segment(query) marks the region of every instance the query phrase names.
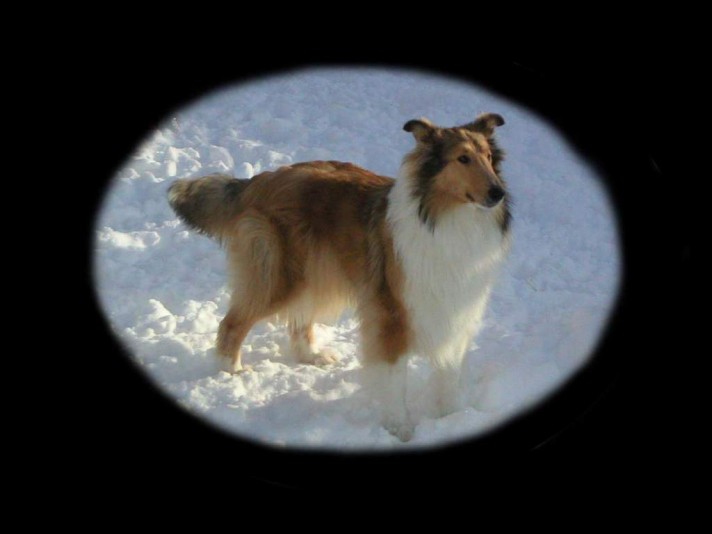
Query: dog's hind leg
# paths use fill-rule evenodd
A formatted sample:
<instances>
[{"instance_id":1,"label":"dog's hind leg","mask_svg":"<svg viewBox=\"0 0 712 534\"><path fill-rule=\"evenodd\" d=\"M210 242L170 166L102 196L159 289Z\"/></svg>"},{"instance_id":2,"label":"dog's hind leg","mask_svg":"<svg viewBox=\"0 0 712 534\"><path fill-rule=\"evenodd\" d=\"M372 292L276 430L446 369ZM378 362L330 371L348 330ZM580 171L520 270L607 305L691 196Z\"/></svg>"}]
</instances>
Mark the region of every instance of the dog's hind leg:
<instances>
[{"instance_id":1,"label":"dog's hind leg","mask_svg":"<svg viewBox=\"0 0 712 534\"><path fill-rule=\"evenodd\" d=\"M227 244L233 291L229 310L219 327L217 342L217 352L228 360L230 372L242 371L241 354L241 346L246 336L255 323L276 312L281 301L286 298L288 290L279 283L279 272L281 267L282 255L278 236L269 221L257 213L248 212L236 223L232 235Z\"/></svg>"},{"instance_id":2,"label":"dog's hind leg","mask_svg":"<svg viewBox=\"0 0 712 534\"><path fill-rule=\"evenodd\" d=\"M245 318L240 316L239 309L232 307L219 326L217 341L217 350L218 354L226 359L228 372L239 372L243 370L241 359L241 346L246 336L256 321Z\"/></svg>"},{"instance_id":3,"label":"dog's hind leg","mask_svg":"<svg viewBox=\"0 0 712 534\"><path fill-rule=\"evenodd\" d=\"M300 362L321 365L327 365L336 363L338 359L336 352L327 348L317 349L314 341L313 324L301 325L293 320L289 322L289 329L292 351Z\"/></svg>"}]
</instances>

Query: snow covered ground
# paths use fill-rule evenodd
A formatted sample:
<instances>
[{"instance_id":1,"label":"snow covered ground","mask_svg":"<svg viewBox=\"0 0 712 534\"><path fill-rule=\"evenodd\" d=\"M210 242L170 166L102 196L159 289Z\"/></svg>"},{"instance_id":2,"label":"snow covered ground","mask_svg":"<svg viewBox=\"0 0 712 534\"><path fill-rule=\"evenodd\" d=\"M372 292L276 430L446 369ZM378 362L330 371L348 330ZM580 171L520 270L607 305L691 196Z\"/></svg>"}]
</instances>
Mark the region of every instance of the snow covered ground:
<instances>
[{"instance_id":1,"label":"snow covered ground","mask_svg":"<svg viewBox=\"0 0 712 534\"><path fill-rule=\"evenodd\" d=\"M557 132L523 108L470 85L417 72L369 69L332 69L293 72L216 92L174 113L130 155L110 186L96 221L95 279L101 304L112 327L142 369L181 406L234 434L275 445L345 449L427 446L470 436L503 422L552 392L587 361L617 294L620 260L614 213L592 170L581 161ZM320 159L348 161L396 178L402 156L414 146L412 136L401 129L406 120L424 116L445 127L468 122L481 112L499 112L507 122L496 133L508 155L503 167L514 201L513 248L492 298L482 333L468 348L464 382L468 408L443 418L434 418L428 413L433 401L426 385L431 370L426 360L417 356L409 362L408 404L418 424L412 442L403 444L380 427L377 406L361 390L358 355L358 323L349 312L333 325L317 325L317 338L340 352L340 363L318 368L298 363L288 351L285 328L268 323L259 324L247 337L242 360L254 370L234 376L220 371L213 348L217 327L229 304L224 254L217 244L181 225L166 201L166 191L174 179L221 171L244 179L287 163Z\"/></svg>"}]
</instances>

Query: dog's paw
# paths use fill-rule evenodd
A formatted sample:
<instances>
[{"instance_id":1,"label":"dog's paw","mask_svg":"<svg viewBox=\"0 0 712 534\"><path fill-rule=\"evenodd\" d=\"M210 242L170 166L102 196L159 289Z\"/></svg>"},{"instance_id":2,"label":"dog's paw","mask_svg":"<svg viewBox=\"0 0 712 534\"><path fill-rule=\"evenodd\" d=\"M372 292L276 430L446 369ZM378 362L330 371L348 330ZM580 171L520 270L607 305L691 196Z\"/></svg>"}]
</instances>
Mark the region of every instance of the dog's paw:
<instances>
[{"instance_id":1,"label":"dog's paw","mask_svg":"<svg viewBox=\"0 0 712 534\"><path fill-rule=\"evenodd\" d=\"M249 372L253 371L252 366L248 365L242 365L240 360L235 361L231 358L223 357L219 358L218 366L220 371L224 371L228 373L237 375L245 372Z\"/></svg>"},{"instance_id":2,"label":"dog's paw","mask_svg":"<svg viewBox=\"0 0 712 534\"><path fill-rule=\"evenodd\" d=\"M437 418L442 418L462 410L462 403L460 398L455 395L447 395L438 398L436 404L436 414Z\"/></svg>"},{"instance_id":3,"label":"dog's paw","mask_svg":"<svg viewBox=\"0 0 712 534\"><path fill-rule=\"evenodd\" d=\"M332 365L338 363L340 360L340 354L335 350L331 348L324 348L319 351L319 353L315 363L318 365Z\"/></svg>"},{"instance_id":4,"label":"dog's paw","mask_svg":"<svg viewBox=\"0 0 712 534\"><path fill-rule=\"evenodd\" d=\"M397 438L402 442L407 442L411 440L415 432L415 425L409 422L395 421L384 421L383 426L389 433Z\"/></svg>"},{"instance_id":5,"label":"dog's paw","mask_svg":"<svg viewBox=\"0 0 712 534\"><path fill-rule=\"evenodd\" d=\"M304 363L320 366L324 366L336 364L340 359L340 354L332 348L322 348L320 351L302 355L300 356L299 360Z\"/></svg>"}]
</instances>

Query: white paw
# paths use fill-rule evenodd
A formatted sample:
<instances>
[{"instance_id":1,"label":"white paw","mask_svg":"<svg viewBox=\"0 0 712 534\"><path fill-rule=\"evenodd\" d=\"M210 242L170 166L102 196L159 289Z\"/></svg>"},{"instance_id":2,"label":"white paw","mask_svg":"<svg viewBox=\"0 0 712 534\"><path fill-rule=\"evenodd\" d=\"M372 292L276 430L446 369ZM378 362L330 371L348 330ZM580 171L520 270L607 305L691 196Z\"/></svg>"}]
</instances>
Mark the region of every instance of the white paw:
<instances>
[{"instance_id":1,"label":"white paw","mask_svg":"<svg viewBox=\"0 0 712 534\"><path fill-rule=\"evenodd\" d=\"M323 348L319 353L317 360L317 365L330 365L338 363L341 357L341 355L336 350L329 348Z\"/></svg>"},{"instance_id":2,"label":"white paw","mask_svg":"<svg viewBox=\"0 0 712 534\"><path fill-rule=\"evenodd\" d=\"M462 409L462 404L457 396L448 396L439 398L436 403L437 417L440 418L445 417Z\"/></svg>"},{"instance_id":3,"label":"white paw","mask_svg":"<svg viewBox=\"0 0 712 534\"><path fill-rule=\"evenodd\" d=\"M415 425L409 422L395 421L384 421L383 426L389 433L397 438L402 442L407 442L411 440L415 431Z\"/></svg>"},{"instance_id":4,"label":"white paw","mask_svg":"<svg viewBox=\"0 0 712 534\"><path fill-rule=\"evenodd\" d=\"M250 372L254 369L249 365L242 365L241 362L234 362L229 358L221 357L219 361L219 366L220 370L232 374L239 374L245 372Z\"/></svg>"},{"instance_id":5,"label":"white paw","mask_svg":"<svg viewBox=\"0 0 712 534\"><path fill-rule=\"evenodd\" d=\"M320 351L301 355L299 359L302 363L306 363L321 366L337 364L340 359L340 354L332 348L322 348Z\"/></svg>"}]
</instances>

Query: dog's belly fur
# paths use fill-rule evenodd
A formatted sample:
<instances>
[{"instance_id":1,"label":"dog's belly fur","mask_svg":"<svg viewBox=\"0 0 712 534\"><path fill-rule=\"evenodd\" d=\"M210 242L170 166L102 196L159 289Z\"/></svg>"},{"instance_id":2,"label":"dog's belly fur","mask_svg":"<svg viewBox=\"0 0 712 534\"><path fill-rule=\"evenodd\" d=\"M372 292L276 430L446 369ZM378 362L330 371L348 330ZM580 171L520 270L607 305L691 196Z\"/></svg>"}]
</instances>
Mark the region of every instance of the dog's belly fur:
<instances>
[{"instance_id":1,"label":"dog's belly fur","mask_svg":"<svg viewBox=\"0 0 712 534\"><path fill-rule=\"evenodd\" d=\"M417 203L407 190L406 183L400 179L389 198L388 219L393 232L395 249L404 273L403 299L409 314L413 336L412 352L428 357L437 367L453 367L459 365L468 342L479 329L498 267L504 257L507 244L497 223L489 213L473 205L465 205L443 216L434 230L420 223L417 217Z\"/></svg>"}]
</instances>

